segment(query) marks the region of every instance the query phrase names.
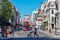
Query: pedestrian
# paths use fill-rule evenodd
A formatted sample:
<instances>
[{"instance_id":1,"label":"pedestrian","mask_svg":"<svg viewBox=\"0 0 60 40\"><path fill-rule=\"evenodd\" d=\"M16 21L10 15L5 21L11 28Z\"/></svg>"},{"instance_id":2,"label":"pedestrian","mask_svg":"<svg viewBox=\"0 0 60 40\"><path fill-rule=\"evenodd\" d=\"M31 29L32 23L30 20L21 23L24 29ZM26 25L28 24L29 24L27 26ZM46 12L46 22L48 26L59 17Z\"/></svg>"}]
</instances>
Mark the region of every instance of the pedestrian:
<instances>
[{"instance_id":1,"label":"pedestrian","mask_svg":"<svg viewBox=\"0 0 60 40\"><path fill-rule=\"evenodd\" d=\"M4 31L4 27L3 24L1 30L2 28L1 32L3 38L4 37L5 29Z\"/></svg>"},{"instance_id":2,"label":"pedestrian","mask_svg":"<svg viewBox=\"0 0 60 40\"><path fill-rule=\"evenodd\" d=\"M45 24L43 27L43 31L45 31Z\"/></svg>"},{"instance_id":3,"label":"pedestrian","mask_svg":"<svg viewBox=\"0 0 60 40\"><path fill-rule=\"evenodd\" d=\"M8 29L6 31L6 37L9 37L10 35L10 33Z\"/></svg>"},{"instance_id":4,"label":"pedestrian","mask_svg":"<svg viewBox=\"0 0 60 40\"><path fill-rule=\"evenodd\" d=\"M32 35L30 34L32 34L34 30L33 31L33 26L32 24L32 29L29 33L28 35L27 33L27 36L32 37Z\"/></svg>"},{"instance_id":5,"label":"pedestrian","mask_svg":"<svg viewBox=\"0 0 60 40\"><path fill-rule=\"evenodd\" d=\"M28 37L32 37L32 35L30 35L34 32L32 31L31 30L29 34L27 34Z\"/></svg>"},{"instance_id":6,"label":"pedestrian","mask_svg":"<svg viewBox=\"0 0 60 40\"><path fill-rule=\"evenodd\" d=\"M16 25L16 29L18 32L18 25Z\"/></svg>"},{"instance_id":7,"label":"pedestrian","mask_svg":"<svg viewBox=\"0 0 60 40\"><path fill-rule=\"evenodd\" d=\"M6 32L6 37L10 37L9 27L7 25Z\"/></svg>"},{"instance_id":8,"label":"pedestrian","mask_svg":"<svg viewBox=\"0 0 60 40\"><path fill-rule=\"evenodd\" d=\"M30 30L30 31L27 35L28 37L32 37L32 35L31 35L33 32L33 30ZM33 27L31 28L33 29Z\"/></svg>"},{"instance_id":9,"label":"pedestrian","mask_svg":"<svg viewBox=\"0 0 60 40\"><path fill-rule=\"evenodd\" d=\"M35 38L35 36L39 37L37 33L37 29L34 25L33 31L34 35Z\"/></svg>"}]
</instances>

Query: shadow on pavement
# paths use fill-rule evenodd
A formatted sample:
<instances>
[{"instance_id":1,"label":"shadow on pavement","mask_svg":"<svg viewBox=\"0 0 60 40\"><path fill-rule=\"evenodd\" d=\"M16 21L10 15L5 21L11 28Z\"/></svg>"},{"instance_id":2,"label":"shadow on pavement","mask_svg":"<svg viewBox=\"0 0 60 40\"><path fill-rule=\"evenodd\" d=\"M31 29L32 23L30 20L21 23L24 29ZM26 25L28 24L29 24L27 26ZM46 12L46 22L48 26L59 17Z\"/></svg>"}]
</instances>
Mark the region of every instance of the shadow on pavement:
<instances>
[{"instance_id":1,"label":"shadow on pavement","mask_svg":"<svg viewBox=\"0 0 60 40\"><path fill-rule=\"evenodd\" d=\"M33 38L31 37L28 37L24 38L8 38L2 39L4 38L0 39L1 40L60 40L60 39L56 38L52 38L42 37L37 37Z\"/></svg>"}]
</instances>

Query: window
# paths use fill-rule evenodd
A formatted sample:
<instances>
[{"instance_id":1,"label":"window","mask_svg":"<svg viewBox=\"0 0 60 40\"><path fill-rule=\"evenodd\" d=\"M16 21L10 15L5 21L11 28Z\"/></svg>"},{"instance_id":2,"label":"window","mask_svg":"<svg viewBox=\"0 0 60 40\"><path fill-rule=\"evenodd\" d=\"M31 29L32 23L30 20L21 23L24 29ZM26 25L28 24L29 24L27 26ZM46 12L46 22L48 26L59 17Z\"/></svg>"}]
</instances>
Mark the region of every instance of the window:
<instances>
[{"instance_id":1,"label":"window","mask_svg":"<svg viewBox=\"0 0 60 40\"><path fill-rule=\"evenodd\" d=\"M51 7L54 7L54 5L51 5Z\"/></svg>"},{"instance_id":2,"label":"window","mask_svg":"<svg viewBox=\"0 0 60 40\"><path fill-rule=\"evenodd\" d=\"M53 9L52 11L52 15L54 13Z\"/></svg>"},{"instance_id":3,"label":"window","mask_svg":"<svg viewBox=\"0 0 60 40\"><path fill-rule=\"evenodd\" d=\"M42 19L38 19L38 21L42 21Z\"/></svg>"},{"instance_id":4,"label":"window","mask_svg":"<svg viewBox=\"0 0 60 40\"><path fill-rule=\"evenodd\" d=\"M48 8L46 11L46 14L49 10Z\"/></svg>"},{"instance_id":5,"label":"window","mask_svg":"<svg viewBox=\"0 0 60 40\"><path fill-rule=\"evenodd\" d=\"M46 15L43 17L46 18Z\"/></svg>"},{"instance_id":6,"label":"window","mask_svg":"<svg viewBox=\"0 0 60 40\"><path fill-rule=\"evenodd\" d=\"M29 18L26 19L29 20Z\"/></svg>"},{"instance_id":7,"label":"window","mask_svg":"<svg viewBox=\"0 0 60 40\"><path fill-rule=\"evenodd\" d=\"M56 8L58 11L58 5L56 3Z\"/></svg>"},{"instance_id":8,"label":"window","mask_svg":"<svg viewBox=\"0 0 60 40\"><path fill-rule=\"evenodd\" d=\"M54 21L53 18L52 16L52 21Z\"/></svg>"}]
</instances>

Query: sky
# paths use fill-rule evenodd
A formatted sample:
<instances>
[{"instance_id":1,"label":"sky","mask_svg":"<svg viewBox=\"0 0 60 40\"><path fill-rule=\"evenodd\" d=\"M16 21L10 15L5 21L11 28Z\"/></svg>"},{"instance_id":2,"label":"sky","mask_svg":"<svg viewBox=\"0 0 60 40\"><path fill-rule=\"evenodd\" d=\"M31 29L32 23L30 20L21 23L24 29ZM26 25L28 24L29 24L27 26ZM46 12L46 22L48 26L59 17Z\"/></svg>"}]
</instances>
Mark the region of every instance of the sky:
<instances>
[{"instance_id":1,"label":"sky","mask_svg":"<svg viewBox=\"0 0 60 40\"><path fill-rule=\"evenodd\" d=\"M10 0L10 1L17 9L20 14L21 18L25 17L23 16L26 15L31 15L33 11L40 7L41 3L47 0Z\"/></svg>"}]
</instances>

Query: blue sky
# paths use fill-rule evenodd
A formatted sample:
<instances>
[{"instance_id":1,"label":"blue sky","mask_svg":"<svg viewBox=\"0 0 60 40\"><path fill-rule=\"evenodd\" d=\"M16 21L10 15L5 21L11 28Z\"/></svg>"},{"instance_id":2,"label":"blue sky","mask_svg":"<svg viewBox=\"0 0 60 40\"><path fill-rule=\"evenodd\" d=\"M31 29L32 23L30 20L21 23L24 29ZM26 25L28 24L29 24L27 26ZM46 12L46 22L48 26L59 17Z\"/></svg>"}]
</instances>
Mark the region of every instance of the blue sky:
<instances>
[{"instance_id":1,"label":"blue sky","mask_svg":"<svg viewBox=\"0 0 60 40\"><path fill-rule=\"evenodd\" d=\"M21 16L22 19L24 16L25 15L31 15L33 10L35 10L40 7L40 4L46 0L10 0L10 3L11 1L18 10Z\"/></svg>"}]
</instances>

